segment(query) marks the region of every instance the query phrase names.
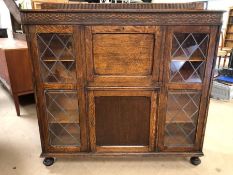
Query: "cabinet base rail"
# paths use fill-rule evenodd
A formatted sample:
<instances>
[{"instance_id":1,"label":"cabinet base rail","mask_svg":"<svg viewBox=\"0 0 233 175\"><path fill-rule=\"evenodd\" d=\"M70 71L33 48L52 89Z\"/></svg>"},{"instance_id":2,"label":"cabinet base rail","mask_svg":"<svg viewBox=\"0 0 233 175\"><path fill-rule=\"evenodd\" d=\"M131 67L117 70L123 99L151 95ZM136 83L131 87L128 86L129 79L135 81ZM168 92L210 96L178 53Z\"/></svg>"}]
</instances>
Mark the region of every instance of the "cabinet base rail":
<instances>
[{"instance_id":1,"label":"cabinet base rail","mask_svg":"<svg viewBox=\"0 0 233 175\"><path fill-rule=\"evenodd\" d=\"M121 157L123 158L128 157L158 157L173 156L186 157L190 157L190 162L191 164L196 166L200 164L201 162L200 157L204 155L202 152L185 152L179 153L175 152L157 153L159 152L149 153L85 153L81 152L83 153L43 153L42 152L41 157L44 157L43 163L45 166L49 166L53 165L57 157L58 158L70 158L74 157L83 158L93 158L110 157L108 158Z\"/></svg>"},{"instance_id":2,"label":"cabinet base rail","mask_svg":"<svg viewBox=\"0 0 233 175\"><path fill-rule=\"evenodd\" d=\"M81 152L79 153L41 153L41 156L39 157L55 157L59 158L68 157L77 157L79 158L84 157L82 158L89 157L116 157L114 156L123 157L125 156L130 157L136 157L134 156L143 157L155 157L172 156L189 157L199 157L204 156L203 152L159 152L141 153L123 153L125 152L119 153L108 153L110 152L103 153Z\"/></svg>"}]
</instances>

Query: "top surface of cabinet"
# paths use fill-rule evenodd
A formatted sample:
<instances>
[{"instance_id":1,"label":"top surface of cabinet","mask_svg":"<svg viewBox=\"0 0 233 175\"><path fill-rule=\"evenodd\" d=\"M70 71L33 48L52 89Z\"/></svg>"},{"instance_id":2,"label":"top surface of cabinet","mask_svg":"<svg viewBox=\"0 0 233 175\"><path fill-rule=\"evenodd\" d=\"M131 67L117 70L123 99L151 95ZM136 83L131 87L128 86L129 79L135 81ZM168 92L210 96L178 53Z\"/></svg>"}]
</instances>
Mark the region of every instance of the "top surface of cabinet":
<instances>
[{"instance_id":1,"label":"top surface of cabinet","mask_svg":"<svg viewBox=\"0 0 233 175\"><path fill-rule=\"evenodd\" d=\"M17 40L13 39L6 38L5 40L5 38L1 38L0 41L0 48L5 50L14 49L26 49L28 48L27 45L26 41Z\"/></svg>"}]
</instances>

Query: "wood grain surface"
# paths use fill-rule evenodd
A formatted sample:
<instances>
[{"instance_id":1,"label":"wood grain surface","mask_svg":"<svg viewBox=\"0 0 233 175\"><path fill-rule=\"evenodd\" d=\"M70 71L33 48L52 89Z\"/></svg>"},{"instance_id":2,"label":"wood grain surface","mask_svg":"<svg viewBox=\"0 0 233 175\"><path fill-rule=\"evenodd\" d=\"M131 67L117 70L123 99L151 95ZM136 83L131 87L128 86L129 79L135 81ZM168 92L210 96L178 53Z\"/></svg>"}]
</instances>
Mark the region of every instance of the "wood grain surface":
<instances>
[{"instance_id":1,"label":"wood grain surface","mask_svg":"<svg viewBox=\"0 0 233 175\"><path fill-rule=\"evenodd\" d=\"M153 55L154 41L154 36L150 34L94 34L93 37L93 43L94 47L93 48L94 68L95 74L100 75L114 75L135 76L133 75L143 76L150 75L152 70ZM137 45L134 44L137 43Z\"/></svg>"}]
</instances>

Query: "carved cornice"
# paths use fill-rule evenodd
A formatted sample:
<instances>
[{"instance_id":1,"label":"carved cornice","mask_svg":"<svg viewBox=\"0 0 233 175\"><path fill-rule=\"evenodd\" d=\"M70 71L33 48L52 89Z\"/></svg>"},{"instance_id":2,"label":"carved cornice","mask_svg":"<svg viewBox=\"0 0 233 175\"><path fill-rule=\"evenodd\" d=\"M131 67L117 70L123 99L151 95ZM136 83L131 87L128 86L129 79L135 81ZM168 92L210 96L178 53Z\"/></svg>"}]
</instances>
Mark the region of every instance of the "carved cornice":
<instances>
[{"instance_id":1,"label":"carved cornice","mask_svg":"<svg viewBox=\"0 0 233 175\"><path fill-rule=\"evenodd\" d=\"M30 24L43 24L47 25L54 24L69 24L92 25L220 25L222 22L222 12L218 12L200 11L201 12L193 11L187 11L159 12L151 12L147 11L137 12L130 11L118 12L105 11L91 12L90 11L86 12L79 11L67 12L63 11L59 12L55 11L39 11L35 12L31 11L26 11L21 13L23 24L27 25Z\"/></svg>"}]
</instances>

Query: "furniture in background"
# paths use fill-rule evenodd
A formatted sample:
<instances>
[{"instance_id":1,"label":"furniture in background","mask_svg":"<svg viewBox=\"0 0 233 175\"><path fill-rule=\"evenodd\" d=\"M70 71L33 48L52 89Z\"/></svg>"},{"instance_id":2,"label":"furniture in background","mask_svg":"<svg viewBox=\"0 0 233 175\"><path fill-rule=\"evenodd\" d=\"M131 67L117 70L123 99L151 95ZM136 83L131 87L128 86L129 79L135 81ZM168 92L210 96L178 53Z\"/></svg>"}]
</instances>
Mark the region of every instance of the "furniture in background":
<instances>
[{"instance_id":1,"label":"furniture in background","mask_svg":"<svg viewBox=\"0 0 233 175\"><path fill-rule=\"evenodd\" d=\"M16 0L3 0L8 9L9 9L10 13L12 29L13 38L20 40L24 40L25 42L26 38L26 37L24 33L23 33L21 21L20 15L20 11L15 1Z\"/></svg>"},{"instance_id":2,"label":"furniture in background","mask_svg":"<svg viewBox=\"0 0 233 175\"><path fill-rule=\"evenodd\" d=\"M12 27L13 39L0 39L0 79L4 85L11 93L13 97L16 110L18 116L20 116L19 100L18 99L19 96L28 94L33 93L32 78L32 72L31 64L30 60L28 56L28 51L25 34L23 33L20 14L20 10L14 0L3 0L10 12L11 21Z\"/></svg>"},{"instance_id":3,"label":"furniture in background","mask_svg":"<svg viewBox=\"0 0 233 175\"><path fill-rule=\"evenodd\" d=\"M32 4L32 9L41 9L41 4L49 1L45 0L31 0ZM48 2L53 3L68 3L69 0L51 0Z\"/></svg>"},{"instance_id":4,"label":"furniture in background","mask_svg":"<svg viewBox=\"0 0 233 175\"><path fill-rule=\"evenodd\" d=\"M86 0L75 1L65 0L49 0L51 1L45 0L31 0L32 4L32 9L39 9L43 8L41 7L43 3L57 4L60 3L75 4L84 3L88 3L84 1Z\"/></svg>"},{"instance_id":5,"label":"furniture in background","mask_svg":"<svg viewBox=\"0 0 233 175\"><path fill-rule=\"evenodd\" d=\"M233 49L233 8L232 6L229 10L228 22L227 25L225 33L225 35L224 36L222 31L221 34L221 44L218 50L218 64L217 68L220 69L220 66L222 58L223 58L223 63L222 67L224 68L226 64L227 60L230 56L231 53ZM230 60L229 59L228 65L230 64Z\"/></svg>"},{"instance_id":6,"label":"furniture in background","mask_svg":"<svg viewBox=\"0 0 233 175\"><path fill-rule=\"evenodd\" d=\"M223 11L217 11L178 9L159 9L157 4L76 4L75 6L66 4L64 9L49 9L33 11L33 10L22 11L22 20L26 32L31 57L33 64L36 89L37 114L39 123L42 148L42 154L46 166L53 165L54 157L117 156L182 156L191 157L190 162L195 165L201 164L199 157L203 155L202 150L209 103L210 89L213 76L213 65L216 60L219 36ZM166 8L166 4L159 6Z\"/></svg>"},{"instance_id":7,"label":"furniture in background","mask_svg":"<svg viewBox=\"0 0 233 175\"><path fill-rule=\"evenodd\" d=\"M224 39L223 32L221 32L220 35L220 44L218 49L217 58L218 58L217 69L220 69L220 67L222 59L223 57L223 63L221 68L224 68L226 64L227 59L230 55L232 51L233 48L228 47L224 47Z\"/></svg>"},{"instance_id":8,"label":"furniture in background","mask_svg":"<svg viewBox=\"0 0 233 175\"><path fill-rule=\"evenodd\" d=\"M18 116L20 116L20 112L19 103L18 97L22 95L33 93L32 76L32 72L31 63L28 54L28 50L26 41L20 41L20 40L0 38L0 80L3 84L11 93L12 94L16 110Z\"/></svg>"},{"instance_id":9,"label":"furniture in background","mask_svg":"<svg viewBox=\"0 0 233 175\"><path fill-rule=\"evenodd\" d=\"M225 34L224 47L233 48L233 8L232 6L229 10L229 13L227 26Z\"/></svg>"}]
</instances>

